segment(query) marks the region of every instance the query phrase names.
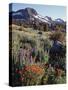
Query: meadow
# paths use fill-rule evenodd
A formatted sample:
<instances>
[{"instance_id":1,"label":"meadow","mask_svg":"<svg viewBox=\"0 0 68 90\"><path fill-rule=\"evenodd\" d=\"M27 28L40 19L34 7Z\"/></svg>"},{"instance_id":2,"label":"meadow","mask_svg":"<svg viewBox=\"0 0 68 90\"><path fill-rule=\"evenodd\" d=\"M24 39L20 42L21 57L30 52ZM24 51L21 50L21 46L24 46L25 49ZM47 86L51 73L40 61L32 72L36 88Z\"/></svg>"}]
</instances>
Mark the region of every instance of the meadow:
<instances>
[{"instance_id":1,"label":"meadow","mask_svg":"<svg viewBox=\"0 0 68 90\"><path fill-rule=\"evenodd\" d=\"M57 32L53 31L40 31L36 29L36 30L32 28L25 28L25 27L12 24L12 29L10 25L9 29L10 27L10 31L8 32L12 33L12 40L10 40L9 44L10 48L12 51L12 72L13 82L12 82L14 86L24 86L35 85L39 85L56 84L61 84L66 83L66 44L65 37L66 39L66 34L65 32L55 31ZM54 41L59 41L61 40L62 42L62 52L61 49L59 47L55 46L58 48L57 50L60 50L57 52L61 54L57 54L56 52L52 54ZM62 37L59 36L63 36L63 40ZM59 32L60 34L57 33ZM61 44L56 44L59 45ZM55 49L56 51L56 47Z\"/></svg>"}]
</instances>

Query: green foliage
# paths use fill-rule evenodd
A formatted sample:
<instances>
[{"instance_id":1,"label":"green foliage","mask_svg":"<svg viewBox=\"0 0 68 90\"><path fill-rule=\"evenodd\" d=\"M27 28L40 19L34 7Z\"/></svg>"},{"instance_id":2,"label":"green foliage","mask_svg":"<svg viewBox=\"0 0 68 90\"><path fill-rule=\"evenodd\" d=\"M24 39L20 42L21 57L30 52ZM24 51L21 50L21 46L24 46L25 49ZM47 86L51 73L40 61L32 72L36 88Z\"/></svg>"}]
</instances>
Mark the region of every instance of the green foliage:
<instances>
[{"instance_id":1,"label":"green foliage","mask_svg":"<svg viewBox=\"0 0 68 90\"><path fill-rule=\"evenodd\" d=\"M21 77L21 72L20 74L13 71L14 75L15 75L16 79L17 84L27 85L37 85L44 84L42 85L49 84L54 84L65 83L66 81L66 74L64 74L64 75L60 77L56 76L55 71L56 73L55 68L53 68L54 70L53 72L48 70L49 68L50 67L45 67L45 64L49 63L49 57L50 59L49 53L50 47L51 49L52 44L51 40L47 37L46 37L45 33L44 35L42 31L41 37L40 35L38 35L37 31L35 31L29 28L28 30L27 28L27 32L23 31L12 31L12 48L10 47L12 50L12 54L13 66L15 70L19 69L19 71L25 67L27 65L21 64L23 65L20 65L19 58L19 52L20 48L26 46L24 47L32 49L34 48L36 49L34 53L33 51L33 55L31 54L34 58L33 59L37 57L37 54L40 59L37 63L35 62L33 62L34 65L36 63L38 66L38 63L41 69L42 67L45 71L44 75L40 74L42 75L37 76L37 74L33 74L35 73L29 71L25 71L24 76L24 78L22 74L22 78ZM66 68L66 63L65 61L66 57L65 59L66 55L65 57L63 54L64 58L62 58L56 57L59 58L59 62L63 68L67 69ZM51 39L55 40L59 38L57 37L61 35L59 34L57 34L53 35L52 33ZM21 83L22 84L18 83L19 81L20 83L20 80L18 81L19 77L20 78L21 78ZM63 52L65 52L64 49L65 51L66 47L63 47ZM28 58L27 60L23 59L27 62ZM39 51L39 55L38 55L38 51ZM53 62L53 61L54 60L50 61ZM28 64L31 65L31 63ZM10 45L11 47L11 42Z\"/></svg>"}]
</instances>

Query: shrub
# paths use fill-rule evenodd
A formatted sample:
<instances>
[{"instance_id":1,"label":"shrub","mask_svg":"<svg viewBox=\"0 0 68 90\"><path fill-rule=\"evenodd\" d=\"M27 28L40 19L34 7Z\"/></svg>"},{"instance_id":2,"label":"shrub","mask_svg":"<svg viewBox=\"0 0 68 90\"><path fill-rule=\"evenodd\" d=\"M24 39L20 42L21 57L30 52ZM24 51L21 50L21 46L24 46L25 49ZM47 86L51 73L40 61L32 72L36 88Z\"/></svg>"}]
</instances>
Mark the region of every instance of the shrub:
<instances>
[{"instance_id":1,"label":"shrub","mask_svg":"<svg viewBox=\"0 0 68 90\"><path fill-rule=\"evenodd\" d=\"M40 84L41 80L41 79L43 76L45 71L43 70L45 69L43 69L37 65L30 65L32 66L27 66L26 65L25 70L23 74L24 74L24 79L23 83L25 83L25 85L36 85Z\"/></svg>"}]
</instances>

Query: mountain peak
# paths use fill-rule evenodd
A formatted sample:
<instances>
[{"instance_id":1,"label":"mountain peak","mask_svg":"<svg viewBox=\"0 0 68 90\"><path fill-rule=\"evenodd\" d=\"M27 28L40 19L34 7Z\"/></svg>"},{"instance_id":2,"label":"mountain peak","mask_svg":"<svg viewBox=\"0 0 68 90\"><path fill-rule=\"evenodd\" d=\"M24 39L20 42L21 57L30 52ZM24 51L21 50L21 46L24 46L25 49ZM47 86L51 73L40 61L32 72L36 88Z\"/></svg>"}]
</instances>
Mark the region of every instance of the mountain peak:
<instances>
[{"instance_id":1,"label":"mountain peak","mask_svg":"<svg viewBox=\"0 0 68 90\"><path fill-rule=\"evenodd\" d=\"M35 9L28 7L24 9L26 10L24 11L29 11L27 12L35 15L37 15L37 13Z\"/></svg>"},{"instance_id":2,"label":"mountain peak","mask_svg":"<svg viewBox=\"0 0 68 90\"><path fill-rule=\"evenodd\" d=\"M64 24L65 23L63 19L59 18L55 19L56 24L57 23L61 23Z\"/></svg>"},{"instance_id":3,"label":"mountain peak","mask_svg":"<svg viewBox=\"0 0 68 90\"><path fill-rule=\"evenodd\" d=\"M52 18L48 16L45 16L45 19L49 20L47 21L52 21Z\"/></svg>"}]
</instances>

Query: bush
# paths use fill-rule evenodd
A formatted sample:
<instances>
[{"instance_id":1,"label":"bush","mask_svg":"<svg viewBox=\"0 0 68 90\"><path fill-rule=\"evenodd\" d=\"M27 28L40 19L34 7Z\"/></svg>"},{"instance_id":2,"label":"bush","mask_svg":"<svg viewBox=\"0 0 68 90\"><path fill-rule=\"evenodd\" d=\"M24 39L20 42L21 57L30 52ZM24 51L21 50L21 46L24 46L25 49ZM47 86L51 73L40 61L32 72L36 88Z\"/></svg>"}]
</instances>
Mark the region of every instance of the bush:
<instances>
[{"instance_id":1,"label":"bush","mask_svg":"<svg viewBox=\"0 0 68 90\"><path fill-rule=\"evenodd\" d=\"M43 69L37 65L33 65L29 66L26 66L24 69L25 71L21 73L25 76L23 78L25 79L21 82L25 83L25 85L36 85L40 84L41 80L41 79L43 76L45 71L43 70L45 69Z\"/></svg>"}]
</instances>

